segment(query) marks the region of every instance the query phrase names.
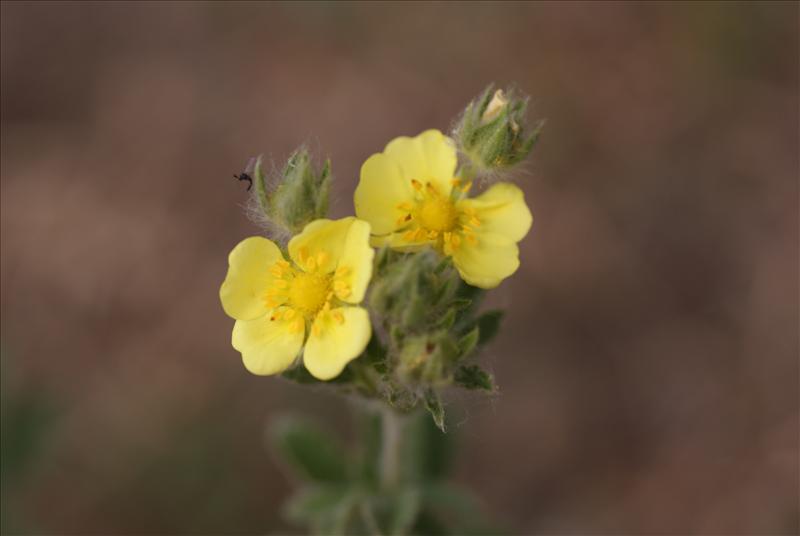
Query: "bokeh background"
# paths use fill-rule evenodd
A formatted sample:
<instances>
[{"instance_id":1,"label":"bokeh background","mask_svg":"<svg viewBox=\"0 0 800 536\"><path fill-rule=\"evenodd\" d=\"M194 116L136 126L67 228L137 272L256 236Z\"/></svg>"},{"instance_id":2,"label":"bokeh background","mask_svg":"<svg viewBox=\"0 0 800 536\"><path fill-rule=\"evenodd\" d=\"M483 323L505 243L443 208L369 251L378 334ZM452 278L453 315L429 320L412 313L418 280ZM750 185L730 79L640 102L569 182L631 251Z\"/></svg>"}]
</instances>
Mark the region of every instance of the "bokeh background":
<instances>
[{"instance_id":1,"label":"bokeh background","mask_svg":"<svg viewBox=\"0 0 800 536\"><path fill-rule=\"evenodd\" d=\"M245 186L231 177L259 152L277 163L304 140L334 163L333 216L349 214L360 164L395 136L448 127L464 105L489 82L512 83L532 96L532 113L549 121L529 167L517 177L535 214L534 230L522 244L521 270L494 293L492 303L508 308L507 326L482 360L495 374L502 391L493 399L454 395L449 406L460 445L455 480L473 489L509 532L520 534L797 534L798 516L798 5L794 3L44 3L2 2L2 521L4 533L209 534L287 532L279 506L292 487L265 445L264 430L272 418L287 411L310 415L332 430L350 430L353 410L346 399L247 374L229 343L231 324L217 302L228 250L259 229L244 216Z\"/></svg>"}]
</instances>

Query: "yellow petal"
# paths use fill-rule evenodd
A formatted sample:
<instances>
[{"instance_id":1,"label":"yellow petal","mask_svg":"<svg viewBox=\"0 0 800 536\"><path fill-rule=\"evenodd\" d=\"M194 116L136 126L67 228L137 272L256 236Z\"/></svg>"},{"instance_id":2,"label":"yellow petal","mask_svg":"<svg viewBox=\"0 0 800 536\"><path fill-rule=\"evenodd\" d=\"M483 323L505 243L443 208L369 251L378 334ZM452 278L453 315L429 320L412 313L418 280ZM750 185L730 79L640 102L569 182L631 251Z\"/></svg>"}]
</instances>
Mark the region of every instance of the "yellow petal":
<instances>
[{"instance_id":1,"label":"yellow petal","mask_svg":"<svg viewBox=\"0 0 800 536\"><path fill-rule=\"evenodd\" d=\"M220 298L224 311L233 318L240 320L252 320L265 314L268 310L263 300L267 288L274 277L269 271L276 261L283 259L280 249L272 242L262 237L250 237L239 243L231 252L229 256L229 268L225 279L220 288Z\"/></svg>"},{"instance_id":2,"label":"yellow petal","mask_svg":"<svg viewBox=\"0 0 800 536\"><path fill-rule=\"evenodd\" d=\"M354 219L348 231L338 264L335 279L336 283L342 283L348 287L347 292L337 293L337 297L346 302L355 304L360 303L363 299L372 274L374 251L370 246L370 225L365 221Z\"/></svg>"},{"instance_id":3,"label":"yellow petal","mask_svg":"<svg viewBox=\"0 0 800 536\"><path fill-rule=\"evenodd\" d=\"M457 162L456 150L453 141L437 130L432 129L424 132L413 138L407 137L399 137L391 141L386 147L383 153L399 166L404 179L408 181L414 179L422 183L431 183L441 195L448 196L452 188L452 179L454 178Z\"/></svg>"},{"instance_id":4,"label":"yellow petal","mask_svg":"<svg viewBox=\"0 0 800 536\"><path fill-rule=\"evenodd\" d=\"M373 154L362 166L360 174L360 180L355 192L354 199L355 212L357 217L370 223L374 234L383 234L391 232L396 228L398 218L405 214L398 206L412 201L414 192L409 180L404 178L398 165L384 154Z\"/></svg>"},{"instance_id":5,"label":"yellow petal","mask_svg":"<svg viewBox=\"0 0 800 536\"><path fill-rule=\"evenodd\" d=\"M312 329L304 351L304 363L309 372L315 377L321 380L329 380L339 375L347 363L359 356L365 349L371 335L371 327L368 312L362 307L344 307L331 310L329 313L319 314L314 324L319 323L317 327Z\"/></svg>"},{"instance_id":6,"label":"yellow petal","mask_svg":"<svg viewBox=\"0 0 800 536\"><path fill-rule=\"evenodd\" d=\"M289 240L288 249L290 257L298 266L307 271L320 271L328 274L335 269L344 250L345 242L351 227L357 220L353 216L337 220L321 219L313 221L306 226L301 233Z\"/></svg>"},{"instance_id":7,"label":"yellow petal","mask_svg":"<svg viewBox=\"0 0 800 536\"><path fill-rule=\"evenodd\" d=\"M480 223L478 231L505 236L510 240L516 242L520 241L530 230L532 223L532 215L525 202L523 192L515 185L508 183L498 183L493 186L483 193L475 198L461 201L458 207L466 207L472 209Z\"/></svg>"},{"instance_id":8,"label":"yellow petal","mask_svg":"<svg viewBox=\"0 0 800 536\"><path fill-rule=\"evenodd\" d=\"M376 248L385 247L389 247L397 251L409 253L421 251L432 244L432 241L426 237L418 240L413 236L409 239L405 238L407 234L407 232L399 232L386 235L378 236L373 235L370 240L370 245Z\"/></svg>"},{"instance_id":9,"label":"yellow petal","mask_svg":"<svg viewBox=\"0 0 800 536\"><path fill-rule=\"evenodd\" d=\"M245 367L252 373L258 375L270 375L279 373L288 368L298 355L304 339L304 331L302 324L299 330L293 325L294 321L280 317L272 321L270 315L255 320L245 321L238 320L235 324L232 335L232 344L235 349L241 352Z\"/></svg>"},{"instance_id":10,"label":"yellow petal","mask_svg":"<svg viewBox=\"0 0 800 536\"><path fill-rule=\"evenodd\" d=\"M467 241L462 242L452 255L454 263L462 278L471 285L486 289L494 288L504 279L514 273L519 265L518 248L515 242L501 235L486 233L481 233L475 242Z\"/></svg>"}]
</instances>

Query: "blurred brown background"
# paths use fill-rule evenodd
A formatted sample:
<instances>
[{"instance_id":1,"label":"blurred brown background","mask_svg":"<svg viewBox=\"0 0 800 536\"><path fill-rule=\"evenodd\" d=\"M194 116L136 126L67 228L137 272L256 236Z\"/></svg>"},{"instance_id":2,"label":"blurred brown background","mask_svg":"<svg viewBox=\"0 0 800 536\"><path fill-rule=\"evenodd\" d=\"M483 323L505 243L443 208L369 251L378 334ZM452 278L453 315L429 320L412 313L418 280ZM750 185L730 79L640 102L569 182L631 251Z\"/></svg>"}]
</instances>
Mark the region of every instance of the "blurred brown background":
<instances>
[{"instance_id":1,"label":"blurred brown background","mask_svg":"<svg viewBox=\"0 0 800 536\"><path fill-rule=\"evenodd\" d=\"M232 322L221 311L217 294L230 248L258 230L243 214L244 186L232 178L255 153L279 160L304 140L332 159L336 178L332 215L348 215L360 164L393 137L448 126L461 108L489 82L512 83L533 96L533 114L549 122L521 183L535 216L534 229L522 245L522 267L491 299L510 310L506 327L484 360L503 389L493 400L456 395L449 406L462 444L456 479L476 491L512 534L797 534L798 517L798 5L794 3L436 3L430 4L2 3L2 265L3 530L8 533L218 534L284 532L278 505L291 488L264 445L264 427L275 414L291 411L312 415L334 429L350 426L351 410L344 399L247 374L229 343Z\"/></svg>"}]
</instances>

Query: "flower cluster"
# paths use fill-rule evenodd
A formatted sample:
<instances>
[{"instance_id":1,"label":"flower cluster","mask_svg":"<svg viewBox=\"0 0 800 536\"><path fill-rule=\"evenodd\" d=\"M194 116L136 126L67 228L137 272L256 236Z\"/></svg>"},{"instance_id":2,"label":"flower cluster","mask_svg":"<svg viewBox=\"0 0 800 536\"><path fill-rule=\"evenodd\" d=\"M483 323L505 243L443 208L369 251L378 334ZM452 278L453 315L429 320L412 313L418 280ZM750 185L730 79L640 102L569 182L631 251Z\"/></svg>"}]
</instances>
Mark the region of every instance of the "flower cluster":
<instances>
[{"instance_id":1,"label":"flower cluster","mask_svg":"<svg viewBox=\"0 0 800 536\"><path fill-rule=\"evenodd\" d=\"M499 313L476 313L481 291L496 287L519 268L518 242L528 233L533 220L521 190L509 182L497 182L498 172L522 160L534 145L530 138L522 139L524 104L490 90L466 108L453 139L436 130L428 130L414 137L398 137L364 162L354 197L355 216L337 220L325 219L330 178L330 162L317 174L306 150L295 152L279 178L271 185L257 161L254 171L254 195L265 219L284 232L268 238L251 236L238 244L230 254L228 272L219 292L224 311L234 319L232 346L241 353L246 369L257 375L280 375L301 382L328 381L402 409L424 403L439 422L438 388L455 383L467 388L493 390L493 378L466 359L496 331ZM484 177L494 179L482 193L471 195ZM280 238L294 234L287 242Z\"/></svg>"}]
</instances>

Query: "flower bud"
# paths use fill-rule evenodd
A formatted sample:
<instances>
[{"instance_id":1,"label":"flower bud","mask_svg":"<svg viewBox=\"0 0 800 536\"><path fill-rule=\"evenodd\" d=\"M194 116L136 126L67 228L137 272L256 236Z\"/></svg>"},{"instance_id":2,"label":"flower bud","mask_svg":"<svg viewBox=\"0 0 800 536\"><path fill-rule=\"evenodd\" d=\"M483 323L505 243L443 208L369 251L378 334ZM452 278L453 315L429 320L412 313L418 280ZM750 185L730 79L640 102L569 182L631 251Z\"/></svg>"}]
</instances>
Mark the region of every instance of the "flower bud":
<instances>
[{"instance_id":1,"label":"flower bud","mask_svg":"<svg viewBox=\"0 0 800 536\"><path fill-rule=\"evenodd\" d=\"M260 157L256 162L254 170L254 194L261 212L272 225L292 235L299 233L309 222L326 216L327 212L331 176L329 159L318 173L314 168L308 150L302 146L292 154L277 180L269 184L263 171Z\"/></svg>"},{"instance_id":2,"label":"flower bud","mask_svg":"<svg viewBox=\"0 0 800 536\"><path fill-rule=\"evenodd\" d=\"M409 384L442 385L450 381L451 370L459 356L458 346L451 333L446 330L440 330L432 333L409 337L405 342L398 358L397 373L403 382Z\"/></svg>"},{"instance_id":3,"label":"flower bud","mask_svg":"<svg viewBox=\"0 0 800 536\"><path fill-rule=\"evenodd\" d=\"M446 313L452 302L460 280L456 271L449 267L440 268L441 261L433 251L425 251L415 254L395 257L393 262L385 269L381 269L382 259L387 255L386 250L380 250L377 256L378 271L373 278L370 296L370 305L373 311L388 320L390 324L403 331L417 332L430 330L437 322L446 317Z\"/></svg>"},{"instance_id":4,"label":"flower bud","mask_svg":"<svg viewBox=\"0 0 800 536\"><path fill-rule=\"evenodd\" d=\"M473 171L486 173L494 171L501 171L512 167L526 158L537 141L544 122L539 120L531 129L526 128L525 115L527 108L528 98L518 97L511 91L505 92L501 89L495 90L490 84L479 98L475 99L467 106L454 130L454 136L461 151L472 165Z\"/></svg>"}]
</instances>

